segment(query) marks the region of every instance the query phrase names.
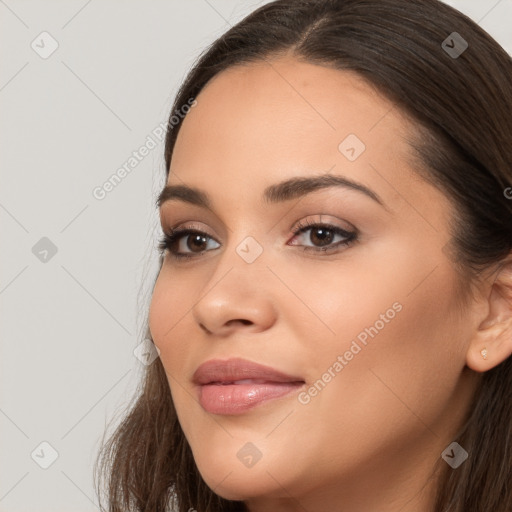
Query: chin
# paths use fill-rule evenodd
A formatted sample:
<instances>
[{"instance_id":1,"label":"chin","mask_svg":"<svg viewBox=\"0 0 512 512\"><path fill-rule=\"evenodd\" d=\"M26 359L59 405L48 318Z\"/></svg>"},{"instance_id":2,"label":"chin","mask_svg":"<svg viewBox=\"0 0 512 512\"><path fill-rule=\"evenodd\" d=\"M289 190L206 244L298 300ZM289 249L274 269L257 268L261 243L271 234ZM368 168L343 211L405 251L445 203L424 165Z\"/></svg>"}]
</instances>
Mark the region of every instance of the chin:
<instances>
[{"instance_id":1,"label":"chin","mask_svg":"<svg viewBox=\"0 0 512 512\"><path fill-rule=\"evenodd\" d=\"M267 496L276 491L276 483L269 474L273 473L272 469L267 467L263 460L259 460L256 464L251 467L247 467L236 458L226 457L227 450L217 454L210 453L203 457L195 458L196 464L203 480L214 493L225 499L235 501L242 501L260 496Z\"/></svg>"},{"instance_id":2,"label":"chin","mask_svg":"<svg viewBox=\"0 0 512 512\"><path fill-rule=\"evenodd\" d=\"M236 475L234 471L222 481L214 471L210 474L201 475L210 489L219 496L227 500L236 501L244 501L258 497L265 496L267 497L277 490L275 488L276 483L268 474L263 471L258 474L253 474L251 470L239 471Z\"/></svg>"}]
</instances>

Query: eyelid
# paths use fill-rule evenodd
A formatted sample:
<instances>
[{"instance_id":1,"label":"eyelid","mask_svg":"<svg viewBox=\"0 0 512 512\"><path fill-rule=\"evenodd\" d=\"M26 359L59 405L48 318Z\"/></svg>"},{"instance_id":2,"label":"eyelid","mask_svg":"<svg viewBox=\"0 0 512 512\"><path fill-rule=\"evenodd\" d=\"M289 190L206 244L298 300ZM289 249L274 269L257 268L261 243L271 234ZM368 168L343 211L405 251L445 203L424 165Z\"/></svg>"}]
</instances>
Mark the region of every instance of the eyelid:
<instances>
[{"instance_id":1,"label":"eyelid","mask_svg":"<svg viewBox=\"0 0 512 512\"><path fill-rule=\"evenodd\" d=\"M205 225L196 221L186 221L184 222L179 222L169 226L165 223L162 223L162 230L164 233L182 231L189 230L194 231L198 231L203 233L217 242L220 243L217 236L211 233L210 227L205 227Z\"/></svg>"},{"instance_id":2,"label":"eyelid","mask_svg":"<svg viewBox=\"0 0 512 512\"><path fill-rule=\"evenodd\" d=\"M320 214L315 216L309 216L301 219L293 224L289 231L289 236L295 236L298 231L310 227L318 225L327 225L346 232L347 234L352 233L359 234L359 230L350 222L335 217L331 215ZM344 223L341 226L340 223ZM329 220L334 219L336 220Z\"/></svg>"},{"instance_id":3,"label":"eyelid","mask_svg":"<svg viewBox=\"0 0 512 512\"><path fill-rule=\"evenodd\" d=\"M319 224L325 224L345 231L349 233L353 232L358 233L358 229L351 223L343 219L338 218L332 215L320 214L309 216L294 222L288 232L288 236L294 236L300 228L307 226L313 226ZM162 215L161 220L161 228L163 232L175 231L188 229L200 231L219 242L217 235L213 233L211 228L203 223L198 221L185 221L173 223L167 223ZM315 220L311 220L311 216L315 218ZM335 219L334 222L328 219ZM344 223L341 226L337 223Z\"/></svg>"}]
</instances>

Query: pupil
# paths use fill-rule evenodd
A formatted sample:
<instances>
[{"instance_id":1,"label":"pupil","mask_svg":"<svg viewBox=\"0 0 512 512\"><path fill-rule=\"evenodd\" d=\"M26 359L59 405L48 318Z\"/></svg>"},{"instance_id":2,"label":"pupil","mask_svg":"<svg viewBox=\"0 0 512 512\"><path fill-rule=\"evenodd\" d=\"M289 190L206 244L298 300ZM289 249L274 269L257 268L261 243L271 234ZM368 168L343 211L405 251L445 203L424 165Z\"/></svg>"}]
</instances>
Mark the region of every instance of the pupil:
<instances>
[{"instance_id":1,"label":"pupil","mask_svg":"<svg viewBox=\"0 0 512 512\"><path fill-rule=\"evenodd\" d=\"M323 228L317 228L311 231L310 239L314 243L318 243L318 245L328 245L332 243L333 235L333 231ZM316 238L316 240L313 239Z\"/></svg>"},{"instance_id":2,"label":"pupil","mask_svg":"<svg viewBox=\"0 0 512 512\"><path fill-rule=\"evenodd\" d=\"M197 249L199 249L199 252L205 249L200 245L206 243L206 239L203 235L195 234L197 235L192 235L192 243L191 241L191 237L188 238L188 248L192 250Z\"/></svg>"}]
</instances>

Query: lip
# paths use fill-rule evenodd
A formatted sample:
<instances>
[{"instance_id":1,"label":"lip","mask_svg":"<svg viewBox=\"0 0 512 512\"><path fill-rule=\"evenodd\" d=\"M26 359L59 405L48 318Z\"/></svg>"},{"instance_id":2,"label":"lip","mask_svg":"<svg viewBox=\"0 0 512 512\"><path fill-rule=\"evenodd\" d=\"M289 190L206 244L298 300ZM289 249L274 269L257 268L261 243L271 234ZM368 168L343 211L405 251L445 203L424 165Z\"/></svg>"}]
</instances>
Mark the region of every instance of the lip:
<instances>
[{"instance_id":1,"label":"lip","mask_svg":"<svg viewBox=\"0 0 512 512\"><path fill-rule=\"evenodd\" d=\"M196 370L192 379L197 388L199 402L205 411L214 414L234 415L241 414L265 402L283 397L300 388L306 383L301 376L290 375L273 368L240 358L235 358L227 360L210 360L200 365Z\"/></svg>"}]
</instances>

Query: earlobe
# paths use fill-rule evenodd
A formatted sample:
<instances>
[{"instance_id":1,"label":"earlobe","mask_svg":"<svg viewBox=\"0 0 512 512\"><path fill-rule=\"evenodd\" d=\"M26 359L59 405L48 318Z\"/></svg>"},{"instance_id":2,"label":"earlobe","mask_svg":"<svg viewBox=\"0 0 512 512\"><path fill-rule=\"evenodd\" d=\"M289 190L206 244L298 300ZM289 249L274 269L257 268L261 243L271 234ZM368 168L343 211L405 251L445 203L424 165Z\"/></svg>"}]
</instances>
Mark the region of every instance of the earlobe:
<instances>
[{"instance_id":1,"label":"earlobe","mask_svg":"<svg viewBox=\"0 0 512 512\"><path fill-rule=\"evenodd\" d=\"M467 351L466 358L466 365L475 371L480 372L484 372L489 370L500 364L512 354L512 316L509 316L501 321L485 325L481 324L478 331L472 339Z\"/></svg>"},{"instance_id":2,"label":"earlobe","mask_svg":"<svg viewBox=\"0 0 512 512\"><path fill-rule=\"evenodd\" d=\"M471 341L466 356L466 363L468 367L478 372L484 372L497 366L512 354L512 261L508 259L505 263L501 264L495 274L494 282L488 286L487 316L480 324Z\"/></svg>"}]
</instances>

